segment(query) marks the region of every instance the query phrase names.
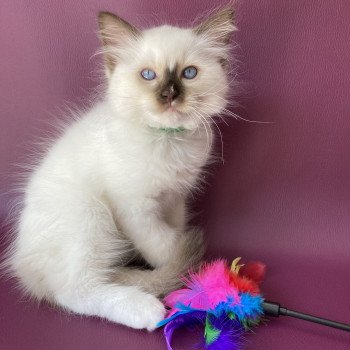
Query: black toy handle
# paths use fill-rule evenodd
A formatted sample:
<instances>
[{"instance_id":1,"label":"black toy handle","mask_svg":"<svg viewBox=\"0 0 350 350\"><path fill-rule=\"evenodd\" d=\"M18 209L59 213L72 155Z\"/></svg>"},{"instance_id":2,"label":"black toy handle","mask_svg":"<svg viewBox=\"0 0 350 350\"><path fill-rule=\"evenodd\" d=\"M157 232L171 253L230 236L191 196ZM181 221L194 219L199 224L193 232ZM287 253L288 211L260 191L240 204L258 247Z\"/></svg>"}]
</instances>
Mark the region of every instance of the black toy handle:
<instances>
[{"instance_id":1,"label":"black toy handle","mask_svg":"<svg viewBox=\"0 0 350 350\"><path fill-rule=\"evenodd\" d=\"M281 315L288 316L312 322L342 330L350 332L350 325L326 319L321 318L307 314L295 311L282 307L279 303L267 301L264 301L262 305L265 314L269 316L277 317Z\"/></svg>"}]
</instances>

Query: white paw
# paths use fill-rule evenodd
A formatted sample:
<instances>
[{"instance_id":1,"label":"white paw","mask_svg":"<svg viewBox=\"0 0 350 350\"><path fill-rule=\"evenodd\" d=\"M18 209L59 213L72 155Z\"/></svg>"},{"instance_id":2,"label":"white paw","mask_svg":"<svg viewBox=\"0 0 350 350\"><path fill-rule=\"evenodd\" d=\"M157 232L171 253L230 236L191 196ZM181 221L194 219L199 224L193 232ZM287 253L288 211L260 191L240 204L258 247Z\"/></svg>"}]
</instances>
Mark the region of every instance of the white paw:
<instances>
[{"instance_id":1,"label":"white paw","mask_svg":"<svg viewBox=\"0 0 350 350\"><path fill-rule=\"evenodd\" d=\"M133 311L134 314L132 318L130 326L134 328L141 329L146 329L149 331L153 331L156 327L159 322L164 319L166 311L164 305L154 296L150 294L143 293L143 295L138 297L134 300L134 304L135 308Z\"/></svg>"}]
</instances>

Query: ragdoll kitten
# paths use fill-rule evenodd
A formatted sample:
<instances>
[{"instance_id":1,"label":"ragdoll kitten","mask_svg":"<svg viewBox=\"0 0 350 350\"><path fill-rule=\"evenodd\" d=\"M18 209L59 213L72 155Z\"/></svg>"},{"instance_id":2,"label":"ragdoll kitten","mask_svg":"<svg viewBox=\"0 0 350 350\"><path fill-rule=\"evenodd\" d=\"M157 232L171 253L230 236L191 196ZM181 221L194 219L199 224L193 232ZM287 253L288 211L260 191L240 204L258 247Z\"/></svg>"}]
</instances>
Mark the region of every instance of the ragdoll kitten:
<instances>
[{"instance_id":1,"label":"ragdoll kitten","mask_svg":"<svg viewBox=\"0 0 350 350\"><path fill-rule=\"evenodd\" d=\"M226 63L229 57L229 37L234 28L232 10L225 9L214 14L197 27L186 29L169 26L162 26L140 31L117 16L105 12L98 15L108 86L104 100L74 122L52 146L32 174L25 190L23 209L20 214L17 237L12 246L8 263L26 292L39 299L45 299L79 314L97 316L135 328L153 330L158 322L164 317L165 309L158 297L178 286L178 276L185 273L188 268L199 263L203 253L202 238L198 230L186 227L186 197L199 181L201 170L206 164L210 155L213 136L211 129L212 117L222 111L225 106L229 86ZM140 255L149 265L148 269L127 266L131 260Z\"/></svg>"}]
</instances>

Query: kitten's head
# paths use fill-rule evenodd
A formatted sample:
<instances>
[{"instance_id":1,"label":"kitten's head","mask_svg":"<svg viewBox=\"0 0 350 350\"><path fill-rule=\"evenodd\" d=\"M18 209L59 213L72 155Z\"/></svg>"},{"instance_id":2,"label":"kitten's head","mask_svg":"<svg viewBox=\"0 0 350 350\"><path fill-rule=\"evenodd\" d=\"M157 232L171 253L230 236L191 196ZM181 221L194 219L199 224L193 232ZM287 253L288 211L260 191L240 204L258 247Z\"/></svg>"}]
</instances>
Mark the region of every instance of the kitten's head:
<instances>
[{"instance_id":1,"label":"kitten's head","mask_svg":"<svg viewBox=\"0 0 350 350\"><path fill-rule=\"evenodd\" d=\"M229 39L231 34L235 29L233 22L233 11L229 9L224 9L215 13L199 25L193 28L186 29L169 26L162 26L140 31L120 18L112 14L104 12L99 14L100 35L103 43L103 50L108 81L108 96L113 106L124 116L153 127L160 128L176 128L195 129L201 124L206 123L214 115L220 113L225 106L229 86L227 72L227 62L229 58Z\"/></svg>"}]
</instances>

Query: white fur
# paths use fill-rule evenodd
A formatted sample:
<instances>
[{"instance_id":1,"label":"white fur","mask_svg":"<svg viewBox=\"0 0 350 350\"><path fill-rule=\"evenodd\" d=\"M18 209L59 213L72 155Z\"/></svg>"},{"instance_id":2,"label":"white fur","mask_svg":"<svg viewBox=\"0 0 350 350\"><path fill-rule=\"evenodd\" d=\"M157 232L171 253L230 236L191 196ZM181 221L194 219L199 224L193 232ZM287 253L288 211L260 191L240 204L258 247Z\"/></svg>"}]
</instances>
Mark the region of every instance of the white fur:
<instances>
[{"instance_id":1,"label":"white fur","mask_svg":"<svg viewBox=\"0 0 350 350\"><path fill-rule=\"evenodd\" d=\"M186 221L185 203L187 195L198 183L201 170L209 158L212 142L211 117L225 107L228 84L226 75L218 60L219 49L190 30L164 26L145 31L142 37L119 53L119 61L110 77L106 98L70 126L51 148L31 176L25 191L24 208L20 214L17 238L13 245L9 262L13 271L26 291L40 299L45 298L79 314L95 315L136 328L154 329L165 313L163 305L156 297L141 290L137 287L113 284L106 278L115 265L124 264L134 250L139 251L149 264L155 267L163 266L171 259L178 238L185 229ZM192 92L181 106L181 112L160 111L149 89L155 82L142 81L138 72L143 68L150 67L156 70L160 79L165 68L180 64L184 66L194 65L199 68L198 78L184 83ZM187 131L166 133L159 127L185 127Z\"/></svg>"}]
</instances>

